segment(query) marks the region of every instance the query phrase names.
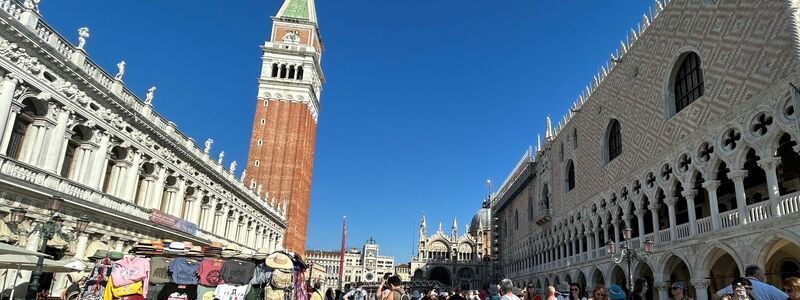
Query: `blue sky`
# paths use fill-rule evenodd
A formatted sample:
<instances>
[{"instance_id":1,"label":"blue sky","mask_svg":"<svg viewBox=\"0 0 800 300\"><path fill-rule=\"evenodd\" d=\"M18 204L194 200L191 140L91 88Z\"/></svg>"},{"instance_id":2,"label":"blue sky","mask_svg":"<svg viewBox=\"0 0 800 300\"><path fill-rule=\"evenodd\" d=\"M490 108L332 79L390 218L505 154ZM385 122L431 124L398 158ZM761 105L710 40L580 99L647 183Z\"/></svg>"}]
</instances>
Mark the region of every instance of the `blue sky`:
<instances>
[{"instance_id":1,"label":"blue sky","mask_svg":"<svg viewBox=\"0 0 800 300\"><path fill-rule=\"evenodd\" d=\"M360 246L372 235L382 247L382 254L396 256L398 264L410 258L420 216L424 210L432 234L440 220L446 232L455 216L462 233L486 193L484 183L487 178L499 185L543 128L546 114L558 120L628 32L652 6L654 1L428 0L317 0L317 10L326 53L322 61L326 77L317 139L307 247L317 249L338 249L342 215L348 218L348 246ZM86 25L92 32L86 47L90 57L112 73L119 59L128 62L125 83L142 97L150 85L158 86L154 102L156 109L197 141L214 138L213 155L224 149L227 161L236 160L242 165L246 161L260 64L260 46L269 36L272 15L276 14L282 0L242 1L46 1L41 2L43 18L73 42L78 28Z\"/></svg>"}]
</instances>

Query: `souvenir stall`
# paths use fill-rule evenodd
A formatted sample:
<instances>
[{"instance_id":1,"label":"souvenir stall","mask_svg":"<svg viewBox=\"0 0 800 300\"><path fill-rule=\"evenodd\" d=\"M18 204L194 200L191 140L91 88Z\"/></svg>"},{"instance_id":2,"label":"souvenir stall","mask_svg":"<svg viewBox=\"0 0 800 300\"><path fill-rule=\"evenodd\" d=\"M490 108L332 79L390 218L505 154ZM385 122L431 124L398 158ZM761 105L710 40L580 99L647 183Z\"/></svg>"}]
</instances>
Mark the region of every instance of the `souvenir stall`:
<instances>
[{"instance_id":1,"label":"souvenir stall","mask_svg":"<svg viewBox=\"0 0 800 300\"><path fill-rule=\"evenodd\" d=\"M93 269L75 298L90 300L192 300L196 299L209 300L217 299L226 300L307 300L306 288L303 273L306 267L301 258L293 253L281 250L270 252L263 248L252 254L241 253L236 245L223 245L217 242L206 246L197 246L189 242L140 240L134 246L129 254L99 251L91 258L96 262Z\"/></svg>"}]
</instances>

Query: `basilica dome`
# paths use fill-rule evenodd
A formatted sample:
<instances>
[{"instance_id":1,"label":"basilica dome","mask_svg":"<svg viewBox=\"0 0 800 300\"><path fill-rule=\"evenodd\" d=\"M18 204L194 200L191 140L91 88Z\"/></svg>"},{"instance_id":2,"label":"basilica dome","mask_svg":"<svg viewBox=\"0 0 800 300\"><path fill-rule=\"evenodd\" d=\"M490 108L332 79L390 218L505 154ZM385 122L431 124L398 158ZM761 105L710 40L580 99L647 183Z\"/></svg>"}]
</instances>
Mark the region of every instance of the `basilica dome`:
<instances>
[{"instance_id":1,"label":"basilica dome","mask_svg":"<svg viewBox=\"0 0 800 300\"><path fill-rule=\"evenodd\" d=\"M491 222L491 213L488 202L484 201L481 209L476 213L472 219L470 226L469 234L473 236L477 236L477 231L478 233L479 228L489 229Z\"/></svg>"}]
</instances>

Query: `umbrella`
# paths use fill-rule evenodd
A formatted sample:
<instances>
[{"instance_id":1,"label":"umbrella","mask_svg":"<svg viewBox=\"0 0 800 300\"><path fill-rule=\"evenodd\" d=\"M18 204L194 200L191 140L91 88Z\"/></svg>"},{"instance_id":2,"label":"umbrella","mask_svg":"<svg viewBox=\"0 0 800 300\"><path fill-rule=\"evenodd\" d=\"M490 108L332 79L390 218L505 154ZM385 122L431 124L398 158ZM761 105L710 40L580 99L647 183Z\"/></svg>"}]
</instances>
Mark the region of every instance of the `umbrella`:
<instances>
[{"instance_id":1,"label":"umbrella","mask_svg":"<svg viewBox=\"0 0 800 300\"><path fill-rule=\"evenodd\" d=\"M15 286L19 275L18 276L20 270L35 270L39 257L29 255L13 254L4 254L0 256L0 269L17 269L17 276L15 276L13 286ZM49 273L69 272L78 271L82 271L86 269L87 265L75 259L62 261L58 261L47 259L43 259L42 271ZM13 299L14 292L13 288L9 299ZM2 290L6 290L4 286Z\"/></svg>"},{"instance_id":2,"label":"umbrella","mask_svg":"<svg viewBox=\"0 0 800 300\"><path fill-rule=\"evenodd\" d=\"M0 243L0 255L7 254L12 254L27 255L38 256L49 257L51 256L45 254L29 250L19 247L3 243Z\"/></svg>"}]
</instances>

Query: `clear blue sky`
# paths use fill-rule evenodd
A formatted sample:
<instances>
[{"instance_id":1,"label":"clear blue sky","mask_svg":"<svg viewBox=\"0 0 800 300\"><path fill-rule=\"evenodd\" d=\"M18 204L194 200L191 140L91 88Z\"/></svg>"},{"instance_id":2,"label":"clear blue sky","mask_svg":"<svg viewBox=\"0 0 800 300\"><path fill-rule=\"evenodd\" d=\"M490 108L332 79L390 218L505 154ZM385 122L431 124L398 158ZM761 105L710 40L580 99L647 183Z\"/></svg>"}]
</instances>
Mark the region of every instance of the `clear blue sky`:
<instances>
[{"instance_id":1,"label":"clear blue sky","mask_svg":"<svg viewBox=\"0 0 800 300\"><path fill-rule=\"evenodd\" d=\"M323 67L326 75L316 149L307 247L338 250L342 215L348 216L348 246L361 246L372 234L382 246L381 254L397 256L397 263L409 260L421 212L426 212L430 234L441 220L447 233L455 216L462 232L485 196L484 180L491 179L499 186L543 127L546 114L558 120L644 12L652 6L654 1L428 0L317 0L317 10L325 48ZM86 47L91 58L113 73L120 58L127 61L126 84L141 96L151 84L158 87L154 103L155 108L198 142L212 136L216 142L212 151L226 150L226 161L246 162L260 63L260 45L267 39L271 26L270 16L275 14L283 0L205 1L103 1L99 0L67 1L43 0L40 7L45 20L74 42L77 28L87 25L92 32Z\"/></svg>"}]
</instances>

